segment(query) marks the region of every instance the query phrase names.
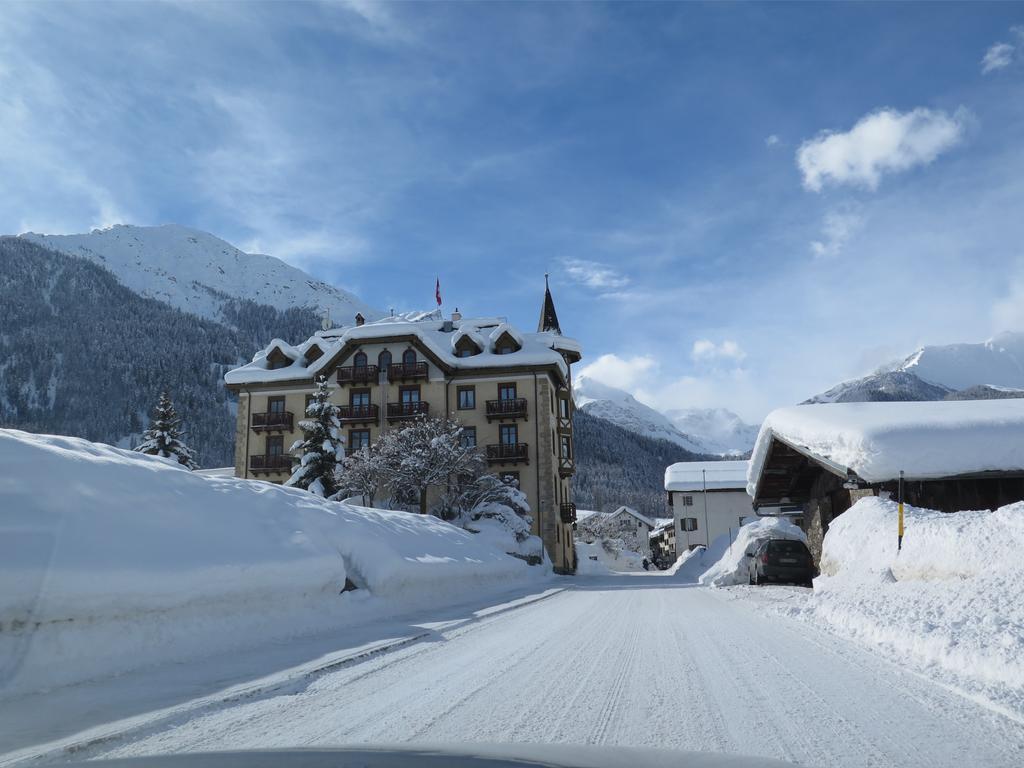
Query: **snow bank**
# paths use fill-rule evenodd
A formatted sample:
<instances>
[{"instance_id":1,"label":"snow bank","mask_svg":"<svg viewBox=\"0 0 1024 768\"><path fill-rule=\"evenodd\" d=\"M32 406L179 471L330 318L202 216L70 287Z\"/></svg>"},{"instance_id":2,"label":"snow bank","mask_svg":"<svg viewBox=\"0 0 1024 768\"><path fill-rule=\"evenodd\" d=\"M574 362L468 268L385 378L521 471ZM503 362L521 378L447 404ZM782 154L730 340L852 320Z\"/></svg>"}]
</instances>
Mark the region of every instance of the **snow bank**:
<instances>
[{"instance_id":1,"label":"snow bank","mask_svg":"<svg viewBox=\"0 0 1024 768\"><path fill-rule=\"evenodd\" d=\"M377 598L442 604L484 583L506 586L509 580L536 578L544 572L504 553L491 537L477 536L435 518L328 502L306 492L254 481L205 476L185 470L175 462L73 438L36 435L0 428L0 668L0 691L3 695L122 672L137 667L281 639L343 623L355 602ZM341 596L347 578L364 589Z\"/></svg>"},{"instance_id":2,"label":"snow bank","mask_svg":"<svg viewBox=\"0 0 1024 768\"><path fill-rule=\"evenodd\" d=\"M712 546L702 559L706 560L717 555L717 559L698 579L699 583L706 586L719 587L747 583L748 576L746 551L760 541L770 539L789 539L807 542L804 532L785 517L765 517L755 519L742 525L738 530L735 538L730 545L727 536L720 536L712 542Z\"/></svg>"},{"instance_id":3,"label":"snow bank","mask_svg":"<svg viewBox=\"0 0 1024 768\"><path fill-rule=\"evenodd\" d=\"M864 498L832 522L823 542L822 576L815 580L815 591L805 603L789 607L787 611L878 649L895 658L1018 717L1024 717L1024 573L1020 564L1024 547L1024 502L993 511L942 513L906 506L904 547L898 555L896 545L897 504L877 498Z\"/></svg>"},{"instance_id":4,"label":"snow bank","mask_svg":"<svg viewBox=\"0 0 1024 768\"><path fill-rule=\"evenodd\" d=\"M750 463L747 489L753 495L773 436L805 449L854 472L869 483L896 479L902 469L908 479L924 479L976 472L1024 469L1024 399L967 401L834 403L781 408L769 414L762 426Z\"/></svg>"}]
</instances>

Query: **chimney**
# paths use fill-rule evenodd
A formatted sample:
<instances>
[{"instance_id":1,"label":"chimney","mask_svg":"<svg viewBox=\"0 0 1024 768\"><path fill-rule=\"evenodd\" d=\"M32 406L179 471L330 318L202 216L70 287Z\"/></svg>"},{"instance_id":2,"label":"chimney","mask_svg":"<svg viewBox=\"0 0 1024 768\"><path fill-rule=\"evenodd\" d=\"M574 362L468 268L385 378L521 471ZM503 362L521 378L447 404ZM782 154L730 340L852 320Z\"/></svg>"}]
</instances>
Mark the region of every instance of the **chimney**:
<instances>
[{"instance_id":1,"label":"chimney","mask_svg":"<svg viewBox=\"0 0 1024 768\"><path fill-rule=\"evenodd\" d=\"M462 319L462 315L459 311L457 307L456 308L454 312L453 312L451 317L452 321L458 321Z\"/></svg>"},{"instance_id":2,"label":"chimney","mask_svg":"<svg viewBox=\"0 0 1024 768\"><path fill-rule=\"evenodd\" d=\"M357 313L355 317L355 323L356 327L364 325L365 321L364 317L361 313Z\"/></svg>"}]
</instances>

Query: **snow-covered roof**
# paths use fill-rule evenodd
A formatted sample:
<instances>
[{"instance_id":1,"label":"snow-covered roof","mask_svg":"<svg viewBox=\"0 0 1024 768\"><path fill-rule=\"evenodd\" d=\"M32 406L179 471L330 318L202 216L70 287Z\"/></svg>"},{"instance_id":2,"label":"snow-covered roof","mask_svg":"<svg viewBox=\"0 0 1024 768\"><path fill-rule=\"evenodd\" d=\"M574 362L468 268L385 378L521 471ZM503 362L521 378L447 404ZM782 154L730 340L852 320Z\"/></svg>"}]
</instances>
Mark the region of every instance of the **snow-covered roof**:
<instances>
[{"instance_id":1,"label":"snow-covered roof","mask_svg":"<svg viewBox=\"0 0 1024 768\"><path fill-rule=\"evenodd\" d=\"M346 347L363 342L371 343L380 339L409 336L415 338L422 348L450 369L482 369L486 368L555 365L566 377L569 371L559 348L555 347L550 333L522 333L513 328L502 318L466 318L452 321L449 331L439 311L399 315L356 326L339 328L319 332L302 344L294 346L277 339L255 355L252 362L230 371L224 376L227 384L269 383L313 378L338 363L337 356ZM467 357L457 357L455 343L460 336L467 336L481 347L480 353ZM492 346L506 331L520 345L520 349L509 354L497 354ZM293 362L280 368L271 368L267 358L275 347ZM307 364L306 353L314 343L324 351L323 355Z\"/></svg>"},{"instance_id":2,"label":"snow-covered roof","mask_svg":"<svg viewBox=\"0 0 1024 768\"><path fill-rule=\"evenodd\" d=\"M665 469L664 487L666 491L676 491L731 490L745 490L747 486L748 460L734 460L732 461L680 462L671 465Z\"/></svg>"},{"instance_id":3,"label":"snow-covered roof","mask_svg":"<svg viewBox=\"0 0 1024 768\"><path fill-rule=\"evenodd\" d=\"M1024 471L1024 398L969 401L833 403L796 406L778 409L769 414L761 428L750 463L747 489L753 497L774 437L839 469L851 471L867 482L881 482L898 478L901 469L907 479L927 479L990 471Z\"/></svg>"},{"instance_id":4,"label":"snow-covered roof","mask_svg":"<svg viewBox=\"0 0 1024 768\"><path fill-rule=\"evenodd\" d=\"M653 520L641 514L636 510L623 504L608 516L613 517L623 514L628 514L649 527L653 528L655 524Z\"/></svg>"}]
</instances>

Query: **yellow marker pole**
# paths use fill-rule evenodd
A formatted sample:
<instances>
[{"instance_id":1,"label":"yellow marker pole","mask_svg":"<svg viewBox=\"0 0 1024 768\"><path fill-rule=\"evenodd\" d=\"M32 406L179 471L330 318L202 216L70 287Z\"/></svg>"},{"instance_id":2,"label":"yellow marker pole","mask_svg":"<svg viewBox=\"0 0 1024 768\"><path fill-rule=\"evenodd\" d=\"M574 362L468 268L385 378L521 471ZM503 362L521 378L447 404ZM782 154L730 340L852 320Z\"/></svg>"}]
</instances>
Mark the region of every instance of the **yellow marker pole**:
<instances>
[{"instance_id":1,"label":"yellow marker pole","mask_svg":"<svg viewBox=\"0 0 1024 768\"><path fill-rule=\"evenodd\" d=\"M900 474L898 488L898 552L901 551L904 532L904 473L901 469Z\"/></svg>"}]
</instances>

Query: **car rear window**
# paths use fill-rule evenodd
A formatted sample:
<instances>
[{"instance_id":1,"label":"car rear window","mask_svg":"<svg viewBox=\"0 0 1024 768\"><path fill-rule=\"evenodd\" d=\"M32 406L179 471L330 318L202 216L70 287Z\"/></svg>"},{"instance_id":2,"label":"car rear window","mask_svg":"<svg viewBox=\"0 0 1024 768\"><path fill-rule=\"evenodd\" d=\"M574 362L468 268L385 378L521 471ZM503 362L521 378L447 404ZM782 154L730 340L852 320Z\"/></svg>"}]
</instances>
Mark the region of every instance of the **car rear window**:
<instances>
[{"instance_id":1,"label":"car rear window","mask_svg":"<svg viewBox=\"0 0 1024 768\"><path fill-rule=\"evenodd\" d=\"M767 544L774 554L799 555L807 551L805 546L802 542L794 541L772 541Z\"/></svg>"}]
</instances>

